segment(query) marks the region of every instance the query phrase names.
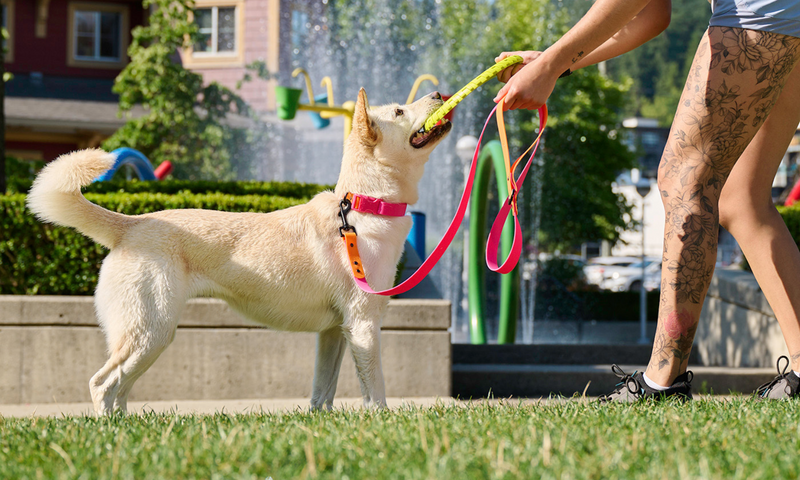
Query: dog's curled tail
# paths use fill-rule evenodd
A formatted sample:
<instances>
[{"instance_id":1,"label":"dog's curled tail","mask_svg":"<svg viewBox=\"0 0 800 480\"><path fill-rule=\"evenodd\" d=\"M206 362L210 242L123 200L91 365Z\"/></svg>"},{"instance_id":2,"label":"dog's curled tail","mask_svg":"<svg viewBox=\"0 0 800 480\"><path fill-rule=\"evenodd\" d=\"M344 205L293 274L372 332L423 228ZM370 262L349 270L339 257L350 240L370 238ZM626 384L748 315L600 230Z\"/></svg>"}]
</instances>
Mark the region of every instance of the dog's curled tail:
<instances>
[{"instance_id":1,"label":"dog's curled tail","mask_svg":"<svg viewBox=\"0 0 800 480\"><path fill-rule=\"evenodd\" d=\"M105 209L86 200L80 191L81 187L87 185L112 167L115 160L114 156L99 149L87 149L63 155L43 168L34 182L27 196L27 206L42 221L75 228L82 233L108 248L113 248L134 218Z\"/></svg>"}]
</instances>

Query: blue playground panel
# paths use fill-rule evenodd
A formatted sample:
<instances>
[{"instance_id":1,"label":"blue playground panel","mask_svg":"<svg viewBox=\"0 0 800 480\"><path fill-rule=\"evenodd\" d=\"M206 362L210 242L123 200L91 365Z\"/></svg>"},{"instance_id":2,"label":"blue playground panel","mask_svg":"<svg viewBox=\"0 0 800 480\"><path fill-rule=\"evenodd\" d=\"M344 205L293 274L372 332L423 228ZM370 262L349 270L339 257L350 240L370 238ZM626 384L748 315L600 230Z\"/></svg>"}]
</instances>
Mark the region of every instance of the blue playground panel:
<instances>
[{"instance_id":1,"label":"blue playground panel","mask_svg":"<svg viewBox=\"0 0 800 480\"><path fill-rule=\"evenodd\" d=\"M157 180L151 162L140 152L134 149L127 147L123 147L110 152L117 157L112 168L96 179L95 181L106 181L111 180L114 175L122 165L129 165L133 168L139 179L144 181L149 180Z\"/></svg>"}]
</instances>

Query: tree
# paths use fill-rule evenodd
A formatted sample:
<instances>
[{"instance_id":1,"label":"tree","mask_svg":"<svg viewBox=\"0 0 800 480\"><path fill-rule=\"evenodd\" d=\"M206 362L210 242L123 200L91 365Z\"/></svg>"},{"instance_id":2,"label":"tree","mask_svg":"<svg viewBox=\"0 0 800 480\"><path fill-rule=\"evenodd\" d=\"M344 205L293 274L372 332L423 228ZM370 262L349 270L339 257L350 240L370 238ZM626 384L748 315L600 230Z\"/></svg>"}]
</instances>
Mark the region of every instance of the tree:
<instances>
[{"instance_id":1,"label":"tree","mask_svg":"<svg viewBox=\"0 0 800 480\"><path fill-rule=\"evenodd\" d=\"M4 194L7 190L6 166L5 131L5 111L4 107L5 97L5 84L8 79L5 70L5 45L0 50L0 81L2 81L2 88L0 88L0 130L3 134L0 137L0 194ZM8 37L8 31L3 27L0 36L4 42ZM3 18L4 12L0 7L0 24L5 24L5 19Z\"/></svg>"},{"instance_id":2,"label":"tree","mask_svg":"<svg viewBox=\"0 0 800 480\"><path fill-rule=\"evenodd\" d=\"M630 213L630 207L622 195L613 192L611 186L620 172L635 167L635 156L621 141L620 115L628 95L626 87L601 76L596 69L584 69L559 82L559 92L551 97L549 107L557 113L546 132L544 156L545 162L541 180L542 190L540 240L545 247L564 250L588 241L608 240L613 243L618 240L620 232L630 227L625 214Z\"/></svg>"},{"instance_id":3,"label":"tree","mask_svg":"<svg viewBox=\"0 0 800 480\"><path fill-rule=\"evenodd\" d=\"M255 137L263 126L252 120L251 128L232 127L225 118L234 113L248 114L247 104L232 91L216 83L204 85L202 76L186 69L176 59L178 50L197 40L198 29L189 16L194 4L193 0L143 0L144 7L156 7L150 15L148 25L136 27L132 33L133 39L128 52L132 60L115 80L114 91L120 95L119 103L121 112L129 112L134 105L141 104L147 112L144 116L130 120L103 144L107 150L128 146L141 151L156 164L169 159L175 166L174 177L186 179L203 178L225 180L248 177Z\"/></svg>"},{"instance_id":4,"label":"tree","mask_svg":"<svg viewBox=\"0 0 800 480\"><path fill-rule=\"evenodd\" d=\"M699 40L708 24L709 6L707 0L674 0L670 25L665 32L649 42L633 51L620 56L607 62L609 76L618 81L624 81L628 78L633 79L630 100L625 110L625 114L644 116L657 119L662 126L670 126Z\"/></svg>"}]
</instances>

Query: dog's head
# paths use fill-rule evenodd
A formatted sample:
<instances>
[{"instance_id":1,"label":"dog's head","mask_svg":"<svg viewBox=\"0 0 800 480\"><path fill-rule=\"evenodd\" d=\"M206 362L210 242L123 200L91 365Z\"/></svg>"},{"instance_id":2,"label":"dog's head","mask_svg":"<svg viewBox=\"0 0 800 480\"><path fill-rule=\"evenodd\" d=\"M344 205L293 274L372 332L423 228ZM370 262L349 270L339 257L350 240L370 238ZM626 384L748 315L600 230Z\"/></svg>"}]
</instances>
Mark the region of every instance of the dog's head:
<instances>
[{"instance_id":1,"label":"dog's head","mask_svg":"<svg viewBox=\"0 0 800 480\"><path fill-rule=\"evenodd\" d=\"M346 142L342 170L337 188L342 187L355 192L382 198L392 197L397 201L415 203L417 199L416 187L424 171L424 166L431 152L449 132L452 125L448 120L444 119L428 132L422 131L425 120L444 103L439 92L427 95L409 105L390 104L373 108L369 107L366 93L363 88L359 92L354 112L352 131Z\"/></svg>"}]
</instances>

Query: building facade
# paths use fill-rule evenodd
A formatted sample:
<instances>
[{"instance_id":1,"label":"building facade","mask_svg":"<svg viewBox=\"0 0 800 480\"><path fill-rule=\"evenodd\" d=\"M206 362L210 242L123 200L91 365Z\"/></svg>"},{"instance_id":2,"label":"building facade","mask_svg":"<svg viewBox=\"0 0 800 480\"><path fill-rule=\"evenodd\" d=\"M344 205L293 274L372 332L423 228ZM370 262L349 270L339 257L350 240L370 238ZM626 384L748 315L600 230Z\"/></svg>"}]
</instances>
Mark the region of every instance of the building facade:
<instances>
[{"instance_id":1,"label":"building facade","mask_svg":"<svg viewBox=\"0 0 800 480\"><path fill-rule=\"evenodd\" d=\"M1 0L8 37L5 69L14 76L6 85L6 148L9 155L28 159L51 160L60 154L76 149L97 146L125 122L117 116L117 100L111 90L115 76L128 64L127 48L131 39L131 29L145 21L146 13L140 0L110 0L88 1L66 0Z\"/></svg>"},{"instance_id":2,"label":"building facade","mask_svg":"<svg viewBox=\"0 0 800 480\"><path fill-rule=\"evenodd\" d=\"M14 76L6 85L6 131L7 153L18 158L49 161L64 153L77 149L98 146L126 122L118 113L118 98L112 91L115 78L129 62L127 50L132 38L131 29L146 24L149 13L140 0L0 0L9 34L5 67ZM273 90L278 80L263 81L251 72L251 81L241 82L254 62L261 62L274 79L281 68L281 10L290 10L295 2L276 0L196 0L193 19L198 25L202 40L175 55L187 68L203 75L205 82L215 81L237 92L258 112L275 111ZM135 108L132 115L142 114L143 110ZM285 20L284 29L292 26Z\"/></svg>"},{"instance_id":3,"label":"building facade","mask_svg":"<svg viewBox=\"0 0 800 480\"><path fill-rule=\"evenodd\" d=\"M248 72L246 67L256 62L262 62L268 71L273 74L279 71L280 43L280 18L281 0L195 0L194 22L198 24L201 41L181 52L181 59L185 67L203 75L205 82L215 81L235 91L258 111L274 111L274 80L266 81L259 79L251 72L252 81L241 83L241 88L237 90L237 85Z\"/></svg>"}]
</instances>

